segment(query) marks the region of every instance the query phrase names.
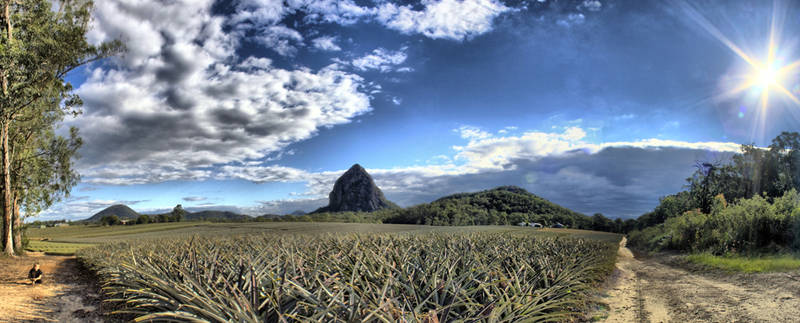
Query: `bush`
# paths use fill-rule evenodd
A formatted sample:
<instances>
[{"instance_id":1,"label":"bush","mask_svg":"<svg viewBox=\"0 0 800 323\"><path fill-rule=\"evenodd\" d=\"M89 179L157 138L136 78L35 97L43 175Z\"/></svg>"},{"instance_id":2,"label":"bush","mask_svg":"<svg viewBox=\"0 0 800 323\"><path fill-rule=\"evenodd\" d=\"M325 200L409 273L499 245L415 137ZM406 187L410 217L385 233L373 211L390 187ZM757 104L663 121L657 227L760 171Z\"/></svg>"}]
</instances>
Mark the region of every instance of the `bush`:
<instances>
[{"instance_id":1,"label":"bush","mask_svg":"<svg viewBox=\"0 0 800 323\"><path fill-rule=\"evenodd\" d=\"M122 223L120 219L115 215L105 215L107 216L103 216L100 220L100 224L110 226L113 225L118 225Z\"/></svg>"},{"instance_id":2,"label":"bush","mask_svg":"<svg viewBox=\"0 0 800 323\"><path fill-rule=\"evenodd\" d=\"M147 224L151 222L151 220L149 216L145 214L143 214L139 216L136 221L137 224Z\"/></svg>"},{"instance_id":3,"label":"bush","mask_svg":"<svg viewBox=\"0 0 800 323\"><path fill-rule=\"evenodd\" d=\"M630 236L631 246L649 250L659 250L666 249L695 252L709 252L713 254L719 254L744 252L779 251L784 249L800 247L800 195L794 189L771 202L759 196L748 199L741 199L737 203L729 205L721 195L714 199L710 214L703 213L698 210L689 211L680 216L668 218L663 224L632 232Z\"/></svg>"}]
</instances>

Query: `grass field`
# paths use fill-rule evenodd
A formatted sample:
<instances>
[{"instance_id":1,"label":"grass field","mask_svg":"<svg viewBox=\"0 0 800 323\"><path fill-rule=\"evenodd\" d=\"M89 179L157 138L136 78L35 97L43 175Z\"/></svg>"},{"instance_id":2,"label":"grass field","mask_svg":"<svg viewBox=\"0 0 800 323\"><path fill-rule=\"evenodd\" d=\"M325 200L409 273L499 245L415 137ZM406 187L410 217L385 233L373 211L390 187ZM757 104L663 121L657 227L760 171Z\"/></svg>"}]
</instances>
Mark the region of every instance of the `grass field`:
<instances>
[{"instance_id":1,"label":"grass field","mask_svg":"<svg viewBox=\"0 0 800 323\"><path fill-rule=\"evenodd\" d=\"M568 237L585 238L613 242L619 241L622 237L618 234L570 229L535 229L527 227L507 226L438 226L386 224L338 223L293 222L222 223L200 222L179 222L177 223L160 223L125 226L75 225L66 227L31 228L26 232L30 242L27 250L44 252L54 254L69 255L82 248L104 243L169 238L176 238L196 236L210 237L238 235L277 234L314 234L347 233L434 232L523 232L550 237Z\"/></svg>"},{"instance_id":2,"label":"grass field","mask_svg":"<svg viewBox=\"0 0 800 323\"><path fill-rule=\"evenodd\" d=\"M687 259L694 263L728 271L734 271L750 273L761 272L773 272L790 271L800 269L800 259L792 255L774 255L753 257L741 256L717 256L705 253L688 255Z\"/></svg>"},{"instance_id":3,"label":"grass field","mask_svg":"<svg viewBox=\"0 0 800 323\"><path fill-rule=\"evenodd\" d=\"M27 246L26 250L30 251L39 252L43 252L49 255L73 255L78 250L89 247L95 246L97 244L81 243L58 242L35 240L31 240Z\"/></svg>"}]
</instances>

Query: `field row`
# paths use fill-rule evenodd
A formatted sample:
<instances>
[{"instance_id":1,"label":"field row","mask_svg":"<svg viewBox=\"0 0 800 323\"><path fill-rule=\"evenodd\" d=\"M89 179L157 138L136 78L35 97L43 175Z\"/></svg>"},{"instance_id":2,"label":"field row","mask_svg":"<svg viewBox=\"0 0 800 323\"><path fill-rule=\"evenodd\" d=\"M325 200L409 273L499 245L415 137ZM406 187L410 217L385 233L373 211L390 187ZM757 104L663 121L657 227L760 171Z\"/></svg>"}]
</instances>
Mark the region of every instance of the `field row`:
<instances>
[{"instance_id":1,"label":"field row","mask_svg":"<svg viewBox=\"0 0 800 323\"><path fill-rule=\"evenodd\" d=\"M134 243L119 243L79 251L79 258L102 276L109 299L121 306L119 311L142 319L203 320L214 322L299 322L406 321L410 322L467 320L494 321L517 321L521 318L550 321L564 320L577 315L584 309L585 291L609 274L615 259L616 243L597 240L551 237L532 231L517 230L509 233L467 232L412 234L362 234L310 236L302 235L277 235L159 240Z\"/></svg>"}]
</instances>

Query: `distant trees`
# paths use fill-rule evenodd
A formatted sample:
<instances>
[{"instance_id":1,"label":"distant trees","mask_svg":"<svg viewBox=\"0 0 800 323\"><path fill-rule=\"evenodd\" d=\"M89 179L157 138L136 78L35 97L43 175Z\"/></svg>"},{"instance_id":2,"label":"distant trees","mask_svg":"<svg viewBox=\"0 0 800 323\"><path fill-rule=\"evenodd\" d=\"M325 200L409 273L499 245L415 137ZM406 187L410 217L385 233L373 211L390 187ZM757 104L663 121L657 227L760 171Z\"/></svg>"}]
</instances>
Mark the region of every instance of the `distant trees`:
<instances>
[{"instance_id":1,"label":"distant trees","mask_svg":"<svg viewBox=\"0 0 800 323\"><path fill-rule=\"evenodd\" d=\"M187 212L184 210L181 204L177 204L179 205L175 206L170 214L169 221L172 222L179 222L185 217Z\"/></svg>"},{"instance_id":2,"label":"distant trees","mask_svg":"<svg viewBox=\"0 0 800 323\"><path fill-rule=\"evenodd\" d=\"M103 216L100 220L100 224L108 226L114 225L118 225L122 223L118 216L114 215L105 215L107 216Z\"/></svg>"},{"instance_id":3,"label":"distant trees","mask_svg":"<svg viewBox=\"0 0 800 323\"><path fill-rule=\"evenodd\" d=\"M151 222L151 221L150 217L146 214L143 214L139 216L136 221L136 224L147 224Z\"/></svg>"},{"instance_id":4,"label":"distant trees","mask_svg":"<svg viewBox=\"0 0 800 323\"><path fill-rule=\"evenodd\" d=\"M3 215L3 228L2 232L3 254L12 255L15 246L20 247L20 205L31 216L69 193L70 188L77 182L77 174L73 171L71 160L80 144L76 129L71 129L68 139L54 134L54 129L67 113L77 113L82 103L79 97L72 92L72 86L64 81L64 77L72 70L87 63L116 53L122 46L116 42L93 46L86 41L85 35L89 25L92 1L60 0L56 11L51 0L1 0L0 5L0 86L0 179L0 209Z\"/></svg>"}]
</instances>

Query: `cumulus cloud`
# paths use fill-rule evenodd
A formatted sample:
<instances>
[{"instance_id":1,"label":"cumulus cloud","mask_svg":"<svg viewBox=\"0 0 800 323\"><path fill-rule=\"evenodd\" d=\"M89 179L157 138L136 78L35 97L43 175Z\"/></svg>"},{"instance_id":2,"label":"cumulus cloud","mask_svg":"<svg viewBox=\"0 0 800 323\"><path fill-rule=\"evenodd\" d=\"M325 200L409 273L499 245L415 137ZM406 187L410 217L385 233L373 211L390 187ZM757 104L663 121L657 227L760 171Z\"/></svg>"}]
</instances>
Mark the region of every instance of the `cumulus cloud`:
<instances>
[{"instance_id":1,"label":"cumulus cloud","mask_svg":"<svg viewBox=\"0 0 800 323\"><path fill-rule=\"evenodd\" d=\"M312 40L312 43L315 48L325 51L340 51L341 47L336 44L337 36L322 36Z\"/></svg>"},{"instance_id":2,"label":"cumulus cloud","mask_svg":"<svg viewBox=\"0 0 800 323\"><path fill-rule=\"evenodd\" d=\"M392 51L382 48L378 48L363 56L352 60L351 65L356 69L360 71L377 70L383 73L389 72L395 70L395 66L399 65L405 62L407 58L407 54L406 53L407 47L403 47L396 51Z\"/></svg>"},{"instance_id":3,"label":"cumulus cloud","mask_svg":"<svg viewBox=\"0 0 800 323\"><path fill-rule=\"evenodd\" d=\"M116 38L128 40L131 51L115 63L94 68L77 91L85 101L84 116L69 122L80 127L85 143L79 167L86 183L131 184L176 180L192 180L210 178L215 172L211 167L234 164L263 157L292 143L310 138L321 128L350 122L352 118L370 110L369 97L360 90L364 86L362 77L336 69L334 65L315 71L302 67L292 70L275 67L268 58L239 58L236 53L238 43L236 31L225 33L223 20L210 14L212 1L178 1L160 6L157 10L145 3L98 2L95 11L95 27L89 38L95 42ZM253 13L246 19L278 19L275 10ZM272 30L291 39L301 39L286 27L272 25ZM282 37L276 37L277 43L267 45L278 51L291 51L280 44Z\"/></svg>"},{"instance_id":4,"label":"cumulus cloud","mask_svg":"<svg viewBox=\"0 0 800 323\"><path fill-rule=\"evenodd\" d=\"M407 34L418 33L434 39L443 39L462 40L489 32L492 28L493 20L501 14L512 9L495 0L423 0L424 9L415 11L411 5L401 6L391 3L385 3L378 7L376 19L387 27Z\"/></svg>"}]
</instances>

